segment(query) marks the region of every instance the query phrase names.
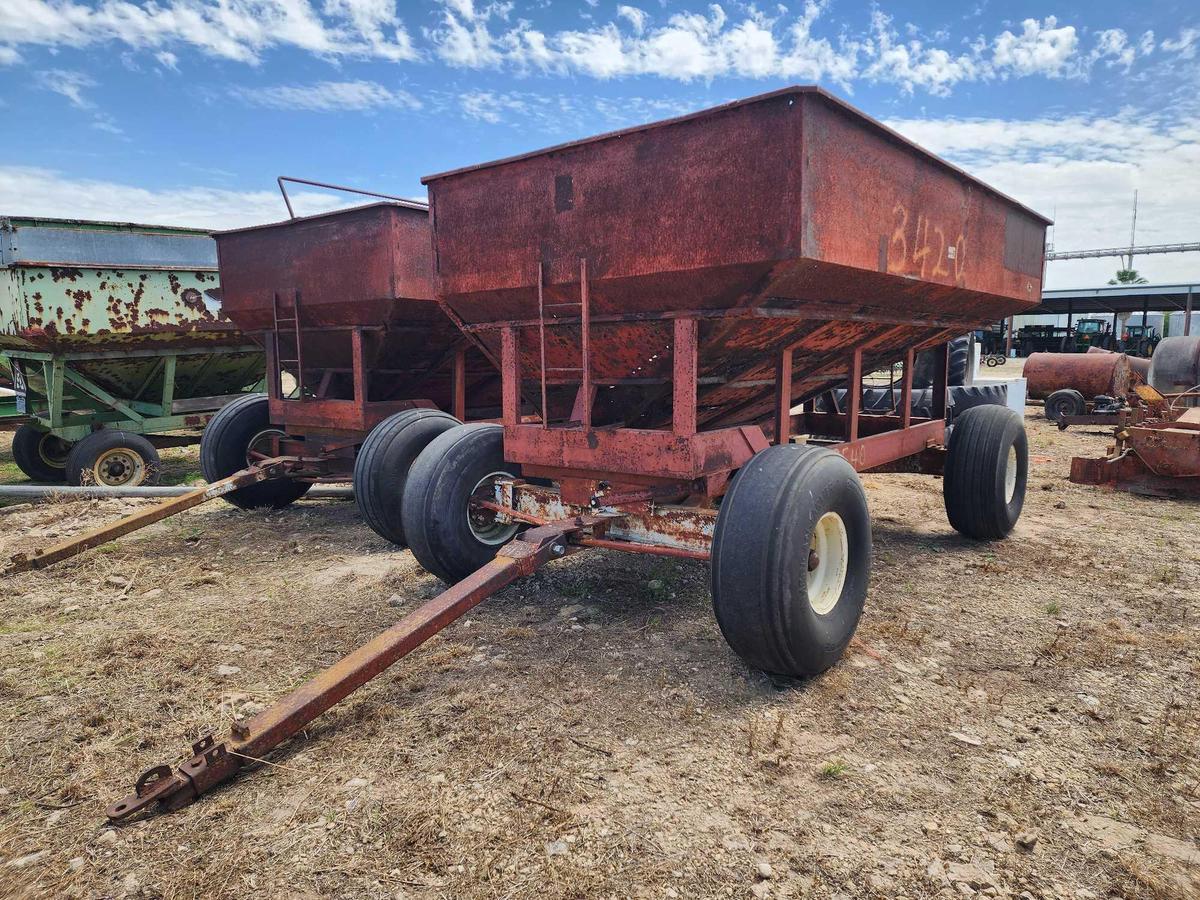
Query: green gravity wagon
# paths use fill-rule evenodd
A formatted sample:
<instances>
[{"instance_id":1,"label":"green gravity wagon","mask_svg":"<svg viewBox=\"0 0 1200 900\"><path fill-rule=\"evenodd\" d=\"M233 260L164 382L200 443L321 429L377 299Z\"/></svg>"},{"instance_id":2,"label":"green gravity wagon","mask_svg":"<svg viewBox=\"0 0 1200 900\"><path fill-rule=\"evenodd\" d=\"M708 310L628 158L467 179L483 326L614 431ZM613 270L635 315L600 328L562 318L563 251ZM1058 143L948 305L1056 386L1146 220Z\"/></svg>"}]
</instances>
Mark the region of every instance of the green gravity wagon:
<instances>
[{"instance_id":1,"label":"green gravity wagon","mask_svg":"<svg viewBox=\"0 0 1200 900\"><path fill-rule=\"evenodd\" d=\"M125 486L154 483L159 465L158 448L198 443L200 430L225 403L258 387L264 372L264 354L222 313L214 240L204 231L181 228L43 218L0 217L0 354L11 380L12 397L0 410L13 434L13 457L20 469L34 481Z\"/></svg>"}]
</instances>

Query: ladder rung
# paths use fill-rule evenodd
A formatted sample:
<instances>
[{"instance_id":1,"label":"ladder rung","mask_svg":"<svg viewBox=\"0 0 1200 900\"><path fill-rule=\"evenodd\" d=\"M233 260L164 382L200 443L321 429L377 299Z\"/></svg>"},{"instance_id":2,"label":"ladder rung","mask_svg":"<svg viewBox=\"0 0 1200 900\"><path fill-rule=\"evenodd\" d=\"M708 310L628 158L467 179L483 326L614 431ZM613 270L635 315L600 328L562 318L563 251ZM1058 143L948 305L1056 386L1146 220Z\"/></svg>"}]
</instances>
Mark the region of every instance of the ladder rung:
<instances>
[{"instance_id":1,"label":"ladder rung","mask_svg":"<svg viewBox=\"0 0 1200 900\"><path fill-rule=\"evenodd\" d=\"M298 365L301 360L295 359L282 359L278 361L282 364L294 364Z\"/></svg>"},{"instance_id":2,"label":"ladder rung","mask_svg":"<svg viewBox=\"0 0 1200 900\"><path fill-rule=\"evenodd\" d=\"M584 368L578 367L547 367L546 372L582 372Z\"/></svg>"},{"instance_id":3,"label":"ladder rung","mask_svg":"<svg viewBox=\"0 0 1200 900\"><path fill-rule=\"evenodd\" d=\"M583 305L579 302L566 302L562 303L543 304L543 308L567 307L580 307Z\"/></svg>"}]
</instances>

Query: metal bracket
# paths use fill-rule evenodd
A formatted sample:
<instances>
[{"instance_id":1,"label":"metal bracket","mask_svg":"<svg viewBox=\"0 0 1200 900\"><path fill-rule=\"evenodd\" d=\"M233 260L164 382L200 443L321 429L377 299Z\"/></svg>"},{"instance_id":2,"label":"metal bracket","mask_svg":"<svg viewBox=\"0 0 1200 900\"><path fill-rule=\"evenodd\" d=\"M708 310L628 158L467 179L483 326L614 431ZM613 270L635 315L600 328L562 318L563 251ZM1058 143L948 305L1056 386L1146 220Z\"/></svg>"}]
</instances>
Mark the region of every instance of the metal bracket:
<instances>
[{"instance_id":1,"label":"metal bracket","mask_svg":"<svg viewBox=\"0 0 1200 900\"><path fill-rule=\"evenodd\" d=\"M284 186L285 182L300 184L331 190L390 200L414 209L427 210L428 204L404 198L360 189L286 176L277 176L277 182L289 214L289 218L296 218L290 199Z\"/></svg>"}]
</instances>

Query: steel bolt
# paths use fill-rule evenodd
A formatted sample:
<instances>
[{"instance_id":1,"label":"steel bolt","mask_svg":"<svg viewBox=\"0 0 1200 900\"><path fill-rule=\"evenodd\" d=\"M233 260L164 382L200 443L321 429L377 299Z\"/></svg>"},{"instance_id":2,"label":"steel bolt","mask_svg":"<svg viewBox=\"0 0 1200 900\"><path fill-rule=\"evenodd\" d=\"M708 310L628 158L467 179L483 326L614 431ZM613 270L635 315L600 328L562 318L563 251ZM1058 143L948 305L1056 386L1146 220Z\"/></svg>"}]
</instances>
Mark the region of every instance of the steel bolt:
<instances>
[{"instance_id":1,"label":"steel bolt","mask_svg":"<svg viewBox=\"0 0 1200 900\"><path fill-rule=\"evenodd\" d=\"M810 549L808 560L808 571L813 571L820 565L820 558L816 551Z\"/></svg>"},{"instance_id":2,"label":"steel bolt","mask_svg":"<svg viewBox=\"0 0 1200 900\"><path fill-rule=\"evenodd\" d=\"M560 544L556 544L552 546L552 551L554 555L560 556L565 553L565 549L564 545Z\"/></svg>"}]
</instances>

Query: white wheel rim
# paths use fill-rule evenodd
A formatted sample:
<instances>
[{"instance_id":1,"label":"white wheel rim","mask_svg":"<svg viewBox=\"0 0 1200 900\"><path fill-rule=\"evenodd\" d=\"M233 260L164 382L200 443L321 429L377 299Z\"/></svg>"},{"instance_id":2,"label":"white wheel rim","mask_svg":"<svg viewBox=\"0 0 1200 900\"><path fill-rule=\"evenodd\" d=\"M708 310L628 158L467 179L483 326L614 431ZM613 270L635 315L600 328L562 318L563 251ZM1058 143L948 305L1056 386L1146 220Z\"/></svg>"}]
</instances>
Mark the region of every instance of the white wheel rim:
<instances>
[{"instance_id":1,"label":"white wheel rim","mask_svg":"<svg viewBox=\"0 0 1200 900\"><path fill-rule=\"evenodd\" d=\"M247 465L252 465L274 456L274 446L272 442L272 438L286 438L286 432L276 428L267 428L255 434L247 444L246 457Z\"/></svg>"},{"instance_id":2,"label":"white wheel rim","mask_svg":"<svg viewBox=\"0 0 1200 900\"><path fill-rule=\"evenodd\" d=\"M841 598L848 570L849 543L846 527L840 515L832 511L824 514L817 522L811 538L809 552L809 570L807 574L807 595L810 606L819 615L826 615L832 611Z\"/></svg>"},{"instance_id":3,"label":"white wheel rim","mask_svg":"<svg viewBox=\"0 0 1200 900\"><path fill-rule=\"evenodd\" d=\"M94 484L115 487L140 485L146 477L146 465L142 456L132 449L118 447L104 452L97 459L92 468Z\"/></svg>"},{"instance_id":4,"label":"white wheel rim","mask_svg":"<svg viewBox=\"0 0 1200 900\"><path fill-rule=\"evenodd\" d=\"M517 524L507 524L496 521L495 511L477 505L474 501L481 500L495 501L495 485L498 480L513 477L509 472L497 471L488 474L478 481L471 493L466 514L468 525L475 538L484 544L494 546L506 543L515 535L518 529Z\"/></svg>"},{"instance_id":5,"label":"white wheel rim","mask_svg":"<svg viewBox=\"0 0 1200 900\"><path fill-rule=\"evenodd\" d=\"M1018 468L1018 461L1016 447L1012 446L1009 451L1006 462L1005 475L1005 498L1007 504L1013 501L1016 491Z\"/></svg>"}]
</instances>

